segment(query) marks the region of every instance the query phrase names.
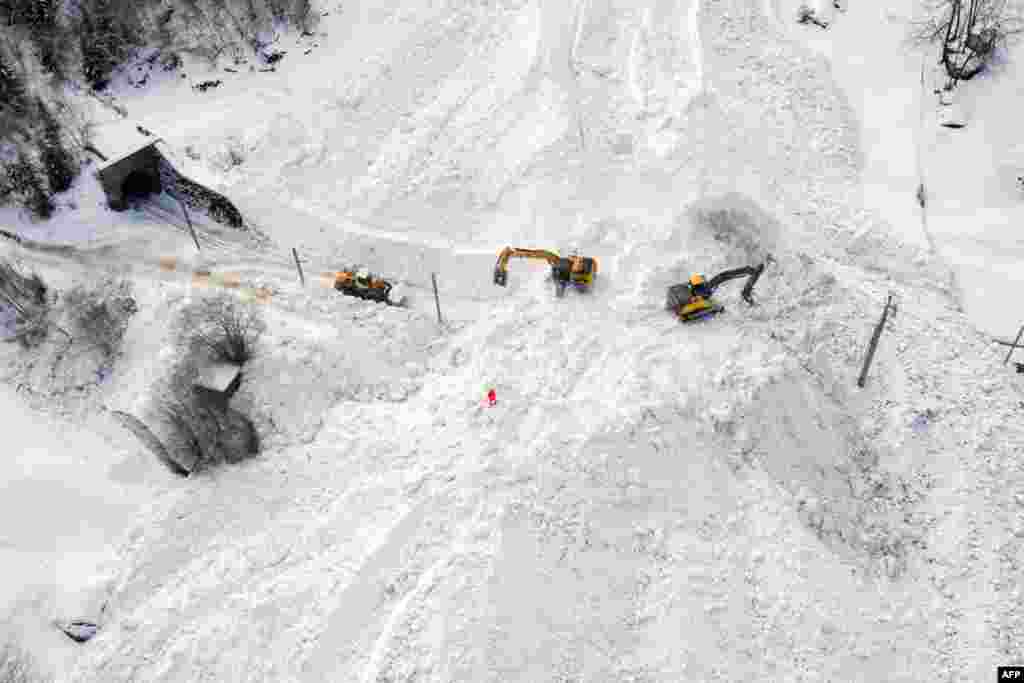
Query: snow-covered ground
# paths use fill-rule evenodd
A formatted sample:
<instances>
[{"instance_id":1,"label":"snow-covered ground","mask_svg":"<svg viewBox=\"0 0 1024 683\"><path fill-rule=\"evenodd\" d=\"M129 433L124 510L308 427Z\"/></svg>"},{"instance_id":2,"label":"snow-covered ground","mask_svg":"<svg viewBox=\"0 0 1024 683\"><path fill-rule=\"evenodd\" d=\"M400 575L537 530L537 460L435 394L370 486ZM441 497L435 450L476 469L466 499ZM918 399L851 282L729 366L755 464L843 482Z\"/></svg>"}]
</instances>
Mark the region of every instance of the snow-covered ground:
<instances>
[{"instance_id":1,"label":"snow-covered ground","mask_svg":"<svg viewBox=\"0 0 1024 683\"><path fill-rule=\"evenodd\" d=\"M1024 50L1013 44L1009 55L1001 55L991 71L958 86L954 103L967 124L963 129L942 128L937 90L946 83L933 46L925 53L907 41L907 25L921 6L910 0L883 3L844 2L842 12L834 9L831 2L805 3L800 0L765 0L765 7L787 24L789 34L828 59L831 72L857 113L864 161L862 186L865 204L884 213L892 226L905 240L932 248L953 268L965 311L977 327L1000 337L1012 336L1024 321L1024 313L1015 308L1024 276L1024 239L1019 228L1024 220L1024 188L1017 179L1024 174L1024 136L1019 121ZM811 4L830 24L827 31L812 25L798 25L793 19L800 4ZM928 205L923 213L915 196L920 182L925 184Z\"/></svg>"},{"instance_id":2,"label":"snow-covered ground","mask_svg":"<svg viewBox=\"0 0 1024 683\"><path fill-rule=\"evenodd\" d=\"M981 182L962 192L937 171L956 144L999 151L988 111L1006 92L998 79L977 85L976 117L987 124L929 139L923 164L930 200L924 222L916 203L921 61L899 56L898 6L882 17L866 3L839 15L828 34L807 35L781 3L736 0L441 3L362 1L329 8L315 38L301 39L272 72L171 75L123 91L118 103L166 141L163 148L184 173L229 195L267 239L232 234L201 220L205 250L196 256L171 210L114 214L100 207L95 182L83 178L55 220L31 233L10 211L0 217L28 237L78 243L71 255L9 247L58 282L115 265L134 282L141 306L114 377L94 395L108 409L135 411L166 362L166 318L191 294L188 276L159 271L160 256L241 274L246 284L271 287L267 333L235 402L254 417L265 447L259 459L183 481L171 480L103 410L75 412L82 456L26 428L10 487L26 493L5 500L4 518L38 518L42 535L76 534L40 502L74 481L85 527L62 566L22 529L5 543L13 567L47 562L73 577L61 594L39 577L8 600L31 647L66 681L485 681L942 680L982 681L1024 649L1024 613L1020 606L1024 489L1020 385L978 326L979 279L968 275L948 221L958 209L993 218L1011 199ZM687 276L768 260L751 308L726 284L722 317L683 327L662 309L666 288ZM507 289L490 284L494 257L504 245L579 251L600 259L595 290L556 299L540 265L513 261ZM411 307L402 310L337 296L309 275L359 261L412 287ZM855 386L867 338L889 292L897 302L864 390ZM54 635L50 619L98 618L101 634L81 647ZM987 258L1011 259L1012 240L978 228ZM430 274L437 273L446 325L435 323ZM305 289L291 271L290 248L307 258ZM198 94L189 81L224 79L221 87ZM49 414L26 413L22 421L46 431ZM65 463L66 476L46 476L37 463ZM79 477L82 460L101 464Z\"/></svg>"}]
</instances>

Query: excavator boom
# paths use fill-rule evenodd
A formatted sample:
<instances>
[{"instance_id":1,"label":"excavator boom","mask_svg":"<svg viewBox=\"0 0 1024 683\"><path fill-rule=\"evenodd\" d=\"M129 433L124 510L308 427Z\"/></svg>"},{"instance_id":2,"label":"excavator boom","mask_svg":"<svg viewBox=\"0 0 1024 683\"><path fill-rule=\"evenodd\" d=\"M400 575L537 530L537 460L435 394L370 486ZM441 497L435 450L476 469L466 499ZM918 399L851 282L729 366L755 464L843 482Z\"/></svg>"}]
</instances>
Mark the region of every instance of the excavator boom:
<instances>
[{"instance_id":1,"label":"excavator boom","mask_svg":"<svg viewBox=\"0 0 1024 683\"><path fill-rule=\"evenodd\" d=\"M499 255L498 259L494 272L494 284L501 286L506 286L508 274L507 269L509 260L514 257L546 260L553 268L559 263L559 258L558 254L546 250L524 249L506 247Z\"/></svg>"},{"instance_id":2,"label":"excavator boom","mask_svg":"<svg viewBox=\"0 0 1024 683\"><path fill-rule=\"evenodd\" d=\"M499 255L494 271L494 284L506 287L508 275L508 263L513 257L545 260L550 266L553 279L556 285L556 291L559 296L563 294L567 285L571 284L583 290L591 285L598 270L597 259L575 255L563 258L556 253L547 250L525 249L506 247Z\"/></svg>"},{"instance_id":3,"label":"excavator boom","mask_svg":"<svg viewBox=\"0 0 1024 683\"><path fill-rule=\"evenodd\" d=\"M750 278L744 287L741 293L742 298L749 303L752 303L752 291L757 281L765 268L763 263L755 267L744 267L728 270L718 274L708 282L708 287L712 293L722 284L728 281L746 276Z\"/></svg>"}]
</instances>

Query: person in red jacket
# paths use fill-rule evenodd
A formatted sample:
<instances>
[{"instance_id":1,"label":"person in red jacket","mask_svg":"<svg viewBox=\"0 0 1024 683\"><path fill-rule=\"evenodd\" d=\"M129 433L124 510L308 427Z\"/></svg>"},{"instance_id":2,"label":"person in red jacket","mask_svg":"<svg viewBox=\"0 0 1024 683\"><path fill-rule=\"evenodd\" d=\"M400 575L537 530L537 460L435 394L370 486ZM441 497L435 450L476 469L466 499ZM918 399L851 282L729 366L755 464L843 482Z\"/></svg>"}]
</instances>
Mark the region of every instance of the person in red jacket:
<instances>
[{"instance_id":1,"label":"person in red jacket","mask_svg":"<svg viewBox=\"0 0 1024 683\"><path fill-rule=\"evenodd\" d=\"M496 392L493 388L488 391L487 397L489 405L493 407L496 403Z\"/></svg>"}]
</instances>

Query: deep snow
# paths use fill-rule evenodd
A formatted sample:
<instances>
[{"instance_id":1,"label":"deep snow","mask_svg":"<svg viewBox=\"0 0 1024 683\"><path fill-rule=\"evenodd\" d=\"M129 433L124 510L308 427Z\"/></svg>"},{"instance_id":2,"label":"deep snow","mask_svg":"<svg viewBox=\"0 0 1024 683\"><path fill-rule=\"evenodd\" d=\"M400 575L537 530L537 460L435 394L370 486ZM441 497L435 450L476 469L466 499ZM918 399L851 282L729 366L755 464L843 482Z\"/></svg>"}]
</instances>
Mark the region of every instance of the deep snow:
<instances>
[{"instance_id":1,"label":"deep snow","mask_svg":"<svg viewBox=\"0 0 1024 683\"><path fill-rule=\"evenodd\" d=\"M270 287L269 330L237 401L254 416L267 450L252 462L185 481L170 480L131 437L79 403L75 420L119 444L100 461L135 473L123 504L133 517L126 528L107 514L113 477L75 477L81 492L104 497L78 547L103 560L113 534L128 529L108 561L78 566L61 599L19 598L17 627L67 681L522 681L837 680L982 680L1024 648L1019 598L1024 477L1019 387L988 340L956 306L951 276L908 202L917 183L907 139L877 122L891 112L836 61L854 48L842 21L870 23L866 4L837 18L833 45L811 45L776 4L730 1L445 4L408 1L386 10L367 0L330 9L309 56L293 49L272 73L242 74L201 95L174 79L124 91L119 103L160 137L181 171L233 197L263 236L233 235L203 220L204 251L196 255L170 204L154 213L111 214L98 205L95 183L84 178L74 192L83 199L33 236L80 243L72 256L8 247L61 282L116 263L135 281L141 308L114 376L93 395L111 410L140 411L152 380L168 363L167 315L195 292L186 273L160 272L160 256L241 275L246 284ZM727 284L721 318L683 327L662 310L665 288L689 275L770 258L750 309ZM514 261L506 290L490 284L494 257L504 245L572 249L601 260L594 292L555 299L542 266ZM413 287L409 310L338 297L310 275L357 261ZM888 292L897 300L865 390L854 387L865 343ZM101 635L83 647L54 635L51 618L99 618ZM437 272L447 324L437 327L428 283ZM304 256L310 285L301 289L289 262L293 245ZM24 565L37 561L26 536L9 551ZM59 491L25 469L26 491ZM910 58L890 83L915 75ZM901 92L916 103L913 79ZM228 169L231 147L243 161Z\"/></svg>"}]
</instances>

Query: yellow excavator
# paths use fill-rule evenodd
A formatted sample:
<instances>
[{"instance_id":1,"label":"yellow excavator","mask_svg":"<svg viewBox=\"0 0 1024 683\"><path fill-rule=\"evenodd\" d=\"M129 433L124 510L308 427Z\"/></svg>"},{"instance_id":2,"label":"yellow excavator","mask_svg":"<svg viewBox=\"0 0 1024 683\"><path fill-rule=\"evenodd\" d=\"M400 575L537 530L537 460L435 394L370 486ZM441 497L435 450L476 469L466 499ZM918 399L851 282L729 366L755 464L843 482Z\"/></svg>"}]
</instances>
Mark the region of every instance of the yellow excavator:
<instances>
[{"instance_id":1,"label":"yellow excavator","mask_svg":"<svg viewBox=\"0 0 1024 683\"><path fill-rule=\"evenodd\" d=\"M499 255L494 271L494 284L506 287L508 275L507 265L511 258L526 258L546 260L551 267L551 275L556 287L556 296L563 296L568 285L572 284L578 289L585 291L591 286L598 271L598 259L579 256L574 254L568 257L561 257L556 253L545 250L525 249L506 247Z\"/></svg>"},{"instance_id":2,"label":"yellow excavator","mask_svg":"<svg viewBox=\"0 0 1024 683\"><path fill-rule=\"evenodd\" d=\"M689 282L673 285L668 290L666 304L666 308L674 313L683 323L713 316L725 310L724 306L715 301L712 296L715 290L724 282L743 277L750 277L740 295L749 304L753 304L752 293L753 288L765 268L765 263L752 267L750 266L727 270L717 275L710 280L706 280L702 274L692 275Z\"/></svg>"}]
</instances>

